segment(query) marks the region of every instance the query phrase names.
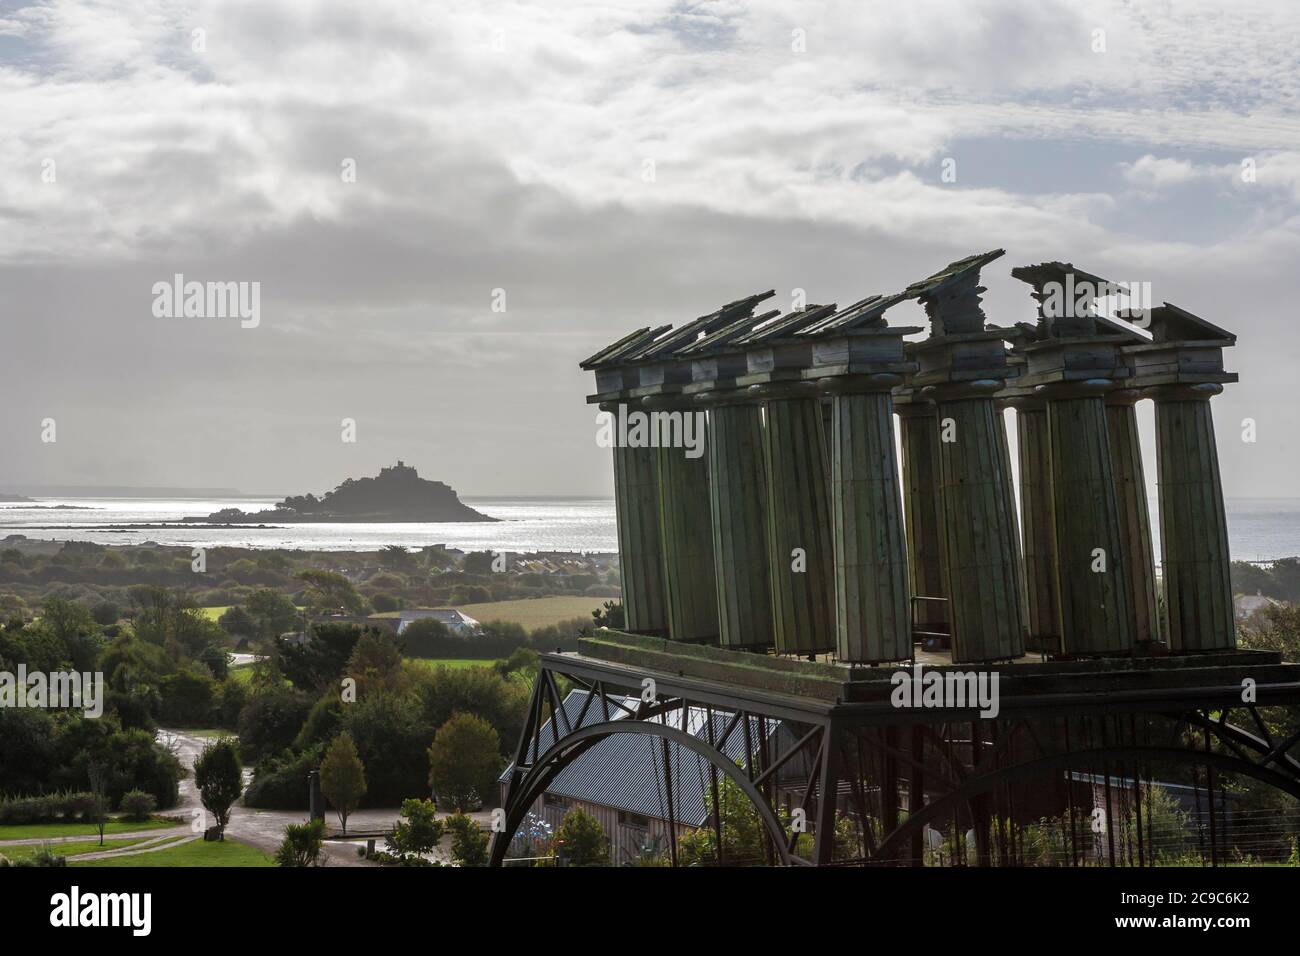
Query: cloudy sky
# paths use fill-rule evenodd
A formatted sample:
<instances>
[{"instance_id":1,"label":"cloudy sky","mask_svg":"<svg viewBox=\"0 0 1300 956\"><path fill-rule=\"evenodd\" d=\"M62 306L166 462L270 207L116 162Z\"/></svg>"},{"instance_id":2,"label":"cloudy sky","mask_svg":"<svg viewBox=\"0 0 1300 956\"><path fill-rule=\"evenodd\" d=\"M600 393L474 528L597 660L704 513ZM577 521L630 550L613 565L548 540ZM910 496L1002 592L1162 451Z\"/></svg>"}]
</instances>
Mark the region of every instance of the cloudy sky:
<instances>
[{"instance_id":1,"label":"cloudy sky","mask_svg":"<svg viewBox=\"0 0 1300 956\"><path fill-rule=\"evenodd\" d=\"M188 0L0 0L0 488L38 484L232 486L251 492L317 491L401 457L466 493L607 493L611 477L576 361L638 324L684 321L751 291L806 289L809 301L842 303L898 289L960 255L1001 246L1009 253L985 273L989 319L1004 325L1032 318L1032 303L1010 266L1059 258L1115 279L1151 282L1154 299L1175 302L1240 335L1228 359L1243 379L1215 401L1226 493L1236 496L1298 495L1300 223L1299 7L1272 3L912 0L901 2L492 2ZM179 272L188 280L260 282L261 322L155 316L153 286ZM1240 441L1244 417L1257 420L1258 442ZM357 421L357 442L340 441L341 419ZM56 420L57 442L40 441L45 418Z\"/></svg>"}]
</instances>

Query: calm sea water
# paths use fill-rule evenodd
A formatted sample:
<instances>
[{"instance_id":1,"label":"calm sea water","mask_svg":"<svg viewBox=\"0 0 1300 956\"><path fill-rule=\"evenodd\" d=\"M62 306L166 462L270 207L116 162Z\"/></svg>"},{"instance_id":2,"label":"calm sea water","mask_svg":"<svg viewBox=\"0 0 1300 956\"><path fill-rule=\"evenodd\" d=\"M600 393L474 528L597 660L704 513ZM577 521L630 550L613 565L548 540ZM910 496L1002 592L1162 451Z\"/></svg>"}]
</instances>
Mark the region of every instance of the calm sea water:
<instances>
[{"instance_id":1,"label":"calm sea water","mask_svg":"<svg viewBox=\"0 0 1300 956\"><path fill-rule=\"evenodd\" d=\"M245 526L221 527L185 526L133 528L129 525L154 525L178 521L185 516L203 516L229 506L253 512L274 507L274 499L90 498L37 499L33 504L0 503L0 539L13 532L48 540L81 540L99 543L135 544L150 541L160 544L204 547L289 548L305 550L372 550L396 543L413 549L438 543L463 550L609 552L618 550L612 498L468 498L461 500L483 513L501 520L496 523L481 522L361 524L353 523L303 523L270 527ZM78 510L54 508L60 505L75 506Z\"/></svg>"},{"instance_id":2,"label":"calm sea water","mask_svg":"<svg viewBox=\"0 0 1300 956\"><path fill-rule=\"evenodd\" d=\"M0 538L15 532L32 538L134 544L149 541L167 545L215 547L288 548L307 550L370 550L394 543L414 548L437 543L464 550L613 552L617 547L613 500L606 498L466 498L462 500L484 513L502 520L497 523L347 524L315 523L262 528L246 526L224 528L179 526L135 529L128 525L171 523L186 516L205 515L229 506L252 512L274 506L271 499L160 499L120 498L40 499L33 505L0 503ZM1232 554L1235 559L1263 561L1300 554L1300 498L1226 500ZM1158 507L1153 499L1150 512L1159 557ZM53 508L59 505L75 506L78 510Z\"/></svg>"}]
</instances>

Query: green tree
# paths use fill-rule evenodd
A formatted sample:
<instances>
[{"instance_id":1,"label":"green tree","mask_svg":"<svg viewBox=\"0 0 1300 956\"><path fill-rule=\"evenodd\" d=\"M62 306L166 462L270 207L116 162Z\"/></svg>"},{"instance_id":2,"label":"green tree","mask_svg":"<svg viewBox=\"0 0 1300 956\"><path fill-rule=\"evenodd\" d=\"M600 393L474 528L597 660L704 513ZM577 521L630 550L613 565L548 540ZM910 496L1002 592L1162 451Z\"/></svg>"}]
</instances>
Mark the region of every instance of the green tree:
<instances>
[{"instance_id":1,"label":"green tree","mask_svg":"<svg viewBox=\"0 0 1300 956\"><path fill-rule=\"evenodd\" d=\"M283 675L297 687L317 695L329 688L338 689L338 683L345 674L348 662L363 634L363 629L353 624L329 623L313 625L306 641L277 640L276 645Z\"/></svg>"},{"instance_id":2,"label":"green tree","mask_svg":"<svg viewBox=\"0 0 1300 956\"><path fill-rule=\"evenodd\" d=\"M477 804L489 802L503 763L500 753L500 738L491 725L481 718L469 713L458 713L439 728L428 751L430 771L429 782L439 800L459 811L475 808Z\"/></svg>"},{"instance_id":3,"label":"green tree","mask_svg":"<svg viewBox=\"0 0 1300 956\"><path fill-rule=\"evenodd\" d=\"M404 691L410 682L403 666L402 652L394 636L385 631L371 628L366 630L358 640L347 663L346 674L356 680L358 695L365 696L381 690L392 691Z\"/></svg>"},{"instance_id":4,"label":"green tree","mask_svg":"<svg viewBox=\"0 0 1300 956\"><path fill-rule=\"evenodd\" d=\"M224 737L209 742L194 763L195 783L199 791L202 804L216 818L219 838L224 840L224 830L229 821L231 807L240 796L243 789L242 766L237 739Z\"/></svg>"},{"instance_id":5,"label":"green tree","mask_svg":"<svg viewBox=\"0 0 1300 956\"><path fill-rule=\"evenodd\" d=\"M360 614L366 607L366 602L347 578L336 572L313 568L301 571L297 576L307 586L307 601L312 608L321 612L336 612L340 611L351 614Z\"/></svg>"},{"instance_id":6,"label":"green tree","mask_svg":"<svg viewBox=\"0 0 1300 956\"><path fill-rule=\"evenodd\" d=\"M320 782L323 795L335 809L339 817L343 833L347 833L347 820L350 813L357 808L366 791L366 783L363 764L359 758L351 735L344 731L332 741L320 766Z\"/></svg>"},{"instance_id":7,"label":"green tree","mask_svg":"<svg viewBox=\"0 0 1300 956\"><path fill-rule=\"evenodd\" d=\"M299 612L290 599L274 588L260 588L251 593L244 603L244 608L248 615L255 623L256 629L255 636L262 639L276 638L282 633L295 630L299 622Z\"/></svg>"},{"instance_id":8,"label":"green tree","mask_svg":"<svg viewBox=\"0 0 1300 956\"><path fill-rule=\"evenodd\" d=\"M89 813L92 822L96 824L99 837L99 843L102 848L104 841L104 834L109 806L107 793L108 773L108 768L102 764L94 763L88 769L88 775L91 788L91 803Z\"/></svg>"},{"instance_id":9,"label":"green tree","mask_svg":"<svg viewBox=\"0 0 1300 956\"><path fill-rule=\"evenodd\" d=\"M555 853L573 866L604 866L609 864L609 842L599 821L593 816L576 807L567 812L553 839Z\"/></svg>"}]
</instances>

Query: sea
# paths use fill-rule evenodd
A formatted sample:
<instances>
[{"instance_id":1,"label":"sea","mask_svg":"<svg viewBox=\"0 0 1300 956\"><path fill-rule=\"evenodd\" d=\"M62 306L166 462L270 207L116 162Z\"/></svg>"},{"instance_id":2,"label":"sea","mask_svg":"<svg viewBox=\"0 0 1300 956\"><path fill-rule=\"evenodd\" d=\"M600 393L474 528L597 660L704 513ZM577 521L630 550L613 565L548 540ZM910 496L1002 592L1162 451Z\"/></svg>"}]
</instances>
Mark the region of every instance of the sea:
<instances>
[{"instance_id":1,"label":"sea","mask_svg":"<svg viewBox=\"0 0 1300 956\"><path fill-rule=\"evenodd\" d=\"M462 501L499 522L358 524L330 522L258 526L211 526L178 524L186 516L203 516L228 507L254 512L274 507L275 498L39 498L30 503L0 503L0 540L11 534L56 541L88 541L104 544L156 544L191 547L231 547L317 551L374 550L393 544L415 549L436 543L466 551L539 552L612 552L618 550L613 498L593 497L463 497ZM1231 497L1225 501L1232 558L1265 563L1283 557L1300 556L1300 498L1248 499ZM1150 501L1157 562L1159 558L1158 503Z\"/></svg>"}]
</instances>

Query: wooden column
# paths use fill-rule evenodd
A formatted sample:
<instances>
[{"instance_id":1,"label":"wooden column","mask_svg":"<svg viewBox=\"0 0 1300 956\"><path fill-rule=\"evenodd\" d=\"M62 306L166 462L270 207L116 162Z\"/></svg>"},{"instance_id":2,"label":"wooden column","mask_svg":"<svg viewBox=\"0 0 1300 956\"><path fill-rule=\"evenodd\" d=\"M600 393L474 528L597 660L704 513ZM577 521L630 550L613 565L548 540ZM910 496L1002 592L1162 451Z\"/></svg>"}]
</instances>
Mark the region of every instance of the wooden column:
<instances>
[{"instance_id":1,"label":"wooden column","mask_svg":"<svg viewBox=\"0 0 1300 956\"><path fill-rule=\"evenodd\" d=\"M616 446L613 450L616 513L623 601L627 626L631 631L666 633L668 622L664 591L663 562L659 520L658 479L655 449Z\"/></svg>"},{"instance_id":2,"label":"wooden column","mask_svg":"<svg viewBox=\"0 0 1300 956\"><path fill-rule=\"evenodd\" d=\"M1228 537L1210 398L1223 390L1217 383L1154 388L1157 452L1163 579L1171 650L1188 652L1230 649L1236 646L1232 601Z\"/></svg>"},{"instance_id":3,"label":"wooden column","mask_svg":"<svg viewBox=\"0 0 1300 956\"><path fill-rule=\"evenodd\" d=\"M662 447L657 449L660 524L669 637L676 641L715 642L718 635L718 615L707 453L695 458L688 457L686 448ZM693 409L681 413L699 415L703 430L706 416L702 410Z\"/></svg>"},{"instance_id":4,"label":"wooden column","mask_svg":"<svg viewBox=\"0 0 1300 956\"><path fill-rule=\"evenodd\" d=\"M1112 387L1108 380L1047 386L1047 393L1063 651L1073 655L1098 655L1132 651L1133 640L1128 573L1108 437L1103 390Z\"/></svg>"},{"instance_id":5,"label":"wooden column","mask_svg":"<svg viewBox=\"0 0 1300 956\"><path fill-rule=\"evenodd\" d=\"M1015 536L1014 502L1008 495L1009 483L1003 474L1007 462L997 435L1001 425L992 398L974 389L949 386L937 401L941 497L943 510L953 661L957 663L989 661L1018 657L1024 653L1024 644ZM1002 384L993 382L989 390Z\"/></svg>"},{"instance_id":6,"label":"wooden column","mask_svg":"<svg viewBox=\"0 0 1300 956\"><path fill-rule=\"evenodd\" d=\"M834 550L836 648L840 661L867 663L904 660L912 657L912 635L906 547L896 454L891 398L888 387L865 392L850 380L828 380L828 389L852 389L847 393L834 393L831 436L831 522Z\"/></svg>"},{"instance_id":7,"label":"wooden column","mask_svg":"<svg viewBox=\"0 0 1300 956\"><path fill-rule=\"evenodd\" d=\"M910 593L918 596L943 598L947 596L939 482L938 431L934 405L930 401L915 400L894 405L899 417L902 458L903 502L907 540L907 551ZM947 625L948 613L944 604L920 600L913 607L915 625L922 630L933 630L934 625Z\"/></svg>"},{"instance_id":8,"label":"wooden column","mask_svg":"<svg viewBox=\"0 0 1300 956\"><path fill-rule=\"evenodd\" d=\"M1060 616L1051 471L1050 444L1046 403L1042 398L1027 397L1013 400L1017 411L1017 422L1023 547L1028 616L1026 621L1029 647L1050 652L1061 652Z\"/></svg>"},{"instance_id":9,"label":"wooden column","mask_svg":"<svg viewBox=\"0 0 1300 956\"><path fill-rule=\"evenodd\" d=\"M781 385L756 387L758 395L771 398L765 405L764 460L769 495L767 513L770 588L772 597L775 646L780 654L814 654L834 649L832 589L833 551L829 517L827 464L819 401L814 397L794 397L812 391Z\"/></svg>"},{"instance_id":10,"label":"wooden column","mask_svg":"<svg viewBox=\"0 0 1300 956\"><path fill-rule=\"evenodd\" d=\"M1107 426L1112 470L1114 478L1126 568L1129 584L1130 610L1135 645L1147 645L1160 640L1159 619L1150 517L1135 406L1140 394L1137 390L1123 389L1108 393L1106 397Z\"/></svg>"},{"instance_id":11,"label":"wooden column","mask_svg":"<svg viewBox=\"0 0 1300 956\"><path fill-rule=\"evenodd\" d=\"M712 537L717 594L719 636L722 646L764 648L774 645L772 605L769 578L766 511L768 496L763 456L762 408L755 402L724 403L711 405L708 450Z\"/></svg>"}]
</instances>

